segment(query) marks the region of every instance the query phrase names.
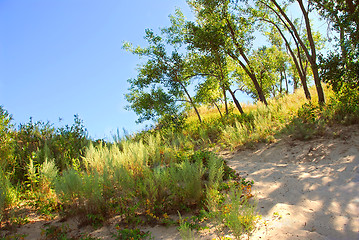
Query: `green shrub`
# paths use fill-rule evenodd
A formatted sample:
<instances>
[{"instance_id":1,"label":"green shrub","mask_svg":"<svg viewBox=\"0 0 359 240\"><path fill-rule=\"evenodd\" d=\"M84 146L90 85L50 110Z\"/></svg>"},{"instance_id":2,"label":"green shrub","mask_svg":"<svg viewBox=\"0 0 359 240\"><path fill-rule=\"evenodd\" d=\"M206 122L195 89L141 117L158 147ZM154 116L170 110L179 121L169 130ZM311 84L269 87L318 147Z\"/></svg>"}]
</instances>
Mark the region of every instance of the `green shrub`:
<instances>
[{"instance_id":1,"label":"green shrub","mask_svg":"<svg viewBox=\"0 0 359 240\"><path fill-rule=\"evenodd\" d=\"M176 195L179 199L176 200L184 203L187 205L192 205L199 204L201 201L203 196L203 192L202 177L204 173L204 169L203 162L199 160L193 163L192 163L187 159L177 164L174 164L169 167L169 178L173 181L172 186L172 190Z\"/></svg>"},{"instance_id":2,"label":"green shrub","mask_svg":"<svg viewBox=\"0 0 359 240\"><path fill-rule=\"evenodd\" d=\"M316 136L324 134L325 120L322 115L322 107L314 104L310 102L305 104L297 111L297 115L292 118L292 119L283 130L284 133L290 134L293 139L304 140L309 140Z\"/></svg>"},{"instance_id":3,"label":"green shrub","mask_svg":"<svg viewBox=\"0 0 359 240\"><path fill-rule=\"evenodd\" d=\"M335 96L331 98L330 102L329 102L326 114L329 119L336 122L347 124L352 124L359 123L359 86L353 86L344 83L338 92L336 92Z\"/></svg>"},{"instance_id":4,"label":"green shrub","mask_svg":"<svg viewBox=\"0 0 359 240\"><path fill-rule=\"evenodd\" d=\"M232 232L236 239L240 239L243 233L250 234L254 229L255 222L256 218L255 211L256 205L249 202L248 198L243 196L241 189L231 189L230 192L228 202L224 205L224 209L222 213L224 223Z\"/></svg>"},{"instance_id":5,"label":"green shrub","mask_svg":"<svg viewBox=\"0 0 359 240\"><path fill-rule=\"evenodd\" d=\"M31 160L35 161L36 163L41 164L47 159L54 159L57 169L60 171L67 169L72 163L74 159L81 159L85 149L89 142L87 138L87 132L82 122L76 114L75 116L73 125L56 128L49 122L45 122L39 121L34 123L31 117L29 122L25 124L20 124L14 136L16 142L14 154L16 160L14 176L13 178L20 183L27 180L26 173L27 166Z\"/></svg>"},{"instance_id":6,"label":"green shrub","mask_svg":"<svg viewBox=\"0 0 359 240\"><path fill-rule=\"evenodd\" d=\"M65 171L63 171L62 176L59 177L55 182L55 190L57 195L63 204L69 206L76 206L80 204L82 184L82 181L80 173L73 169L69 169ZM73 208L74 212L77 208Z\"/></svg>"},{"instance_id":7,"label":"green shrub","mask_svg":"<svg viewBox=\"0 0 359 240\"><path fill-rule=\"evenodd\" d=\"M77 172L73 169L69 169L63 173L62 177L58 178L55 184L55 190L63 206L64 214L71 215L76 215L79 217L82 224L97 224L100 219L104 220L104 218L112 205L107 205L108 201L106 201L104 194L104 186L110 184L104 183L104 177L95 172L90 174Z\"/></svg>"},{"instance_id":8,"label":"green shrub","mask_svg":"<svg viewBox=\"0 0 359 240\"><path fill-rule=\"evenodd\" d=\"M182 239L183 240L195 240L195 235L192 229L190 224L184 219L181 216L179 212L179 220L180 226L178 228L179 233L180 231L180 235Z\"/></svg>"},{"instance_id":9,"label":"green shrub","mask_svg":"<svg viewBox=\"0 0 359 240\"><path fill-rule=\"evenodd\" d=\"M15 145L13 127L12 121L12 117L0 104L0 168L6 171L12 172L16 165L14 155L14 149Z\"/></svg>"},{"instance_id":10,"label":"green shrub","mask_svg":"<svg viewBox=\"0 0 359 240\"><path fill-rule=\"evenodd\" d=\"M11 206L17 199L17 194L9 179L9 174L6 174L0 167L0 223L4 218L5 220L5 210L6 208Z\"/></svg>"},{"instance_id":11,"label":"green shrub","mask_svg":"<svg viewBox=\"0 0 359 240\"><path fill-rule=\"evenodd\" d=\"M122 229L118 228L116 234L114 234L114 239L119 240L127 240L129 239L133 240L152 239L151 234L150 232L145 232L138 229L137 228L133 229Z\"/></svg>"}]
</instances>

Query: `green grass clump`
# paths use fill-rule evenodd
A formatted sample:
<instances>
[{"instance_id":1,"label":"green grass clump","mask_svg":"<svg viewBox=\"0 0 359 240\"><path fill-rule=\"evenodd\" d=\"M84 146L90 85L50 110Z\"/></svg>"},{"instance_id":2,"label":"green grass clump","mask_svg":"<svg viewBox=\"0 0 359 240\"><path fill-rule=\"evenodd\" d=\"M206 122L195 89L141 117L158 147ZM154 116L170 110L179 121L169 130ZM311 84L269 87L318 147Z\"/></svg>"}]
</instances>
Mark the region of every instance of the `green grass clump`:
<instances>
[{"instance_id":1,"label":"green grass clump","mask_svg":"<svg viewBox=\"0 0 359 240\"><path fill-rule=\"evenodd\" d=\"M257 218L255 212L256 204L249 201L247 197L243 196L242 189L231 189L229 195L228 202L224 206L221 214L225 224L232 232L236 239L240 239L243 234L245 233L249 235L254 229L254 224Z\"/></svg>"},{"instance_id":2,"label":"green grass clump","mask_svg":"<svg viewBox=\"0 0 359 240\"><path fill-rule=\"evenodd\" d=\"M5 210L16 202L18 197L17 198L17 193L15 189L12 185L7 174L0 168L0 222L7 219L8 216L6 215Z\"/></svg>"},{"instance_id":3,"label":"green grass clump","mask_svg":"<svg viewBox=\"0 0 359 240\"><path fill-rule=\"evenodd\" d=\"M129 240L127 239L136 240L149 239L153 239L150 232L145 232L138 229L137 228L133 229L124 229L118 228L116 234L114 234L114 239L119 240Z\"/></svg>"},{"instance_id":4,"label":"green grass clump","mask_svg":"<svg viewBox=\"0 0 359 240\"><path fill-rule=\"evenodd\" d=\"M133 223L152 221L160 221L164 213L169 213L197 208L202 208L207 184L214 185L223 180L222 173L223 160L208 152L180 153L172 150L164 143L163 139L157 136L148 136L146 141L124 142L122 150L119 145L114 144L110 146L102 145L90 146L83 160L85 166L83 170L71 168L65 171L57 179L55 183L55 190L65 211L64 214L83 216L88 220L88 216L98 215L104 217L110 213L123 214L126 222Z\"/></svg>"}]
</instances>

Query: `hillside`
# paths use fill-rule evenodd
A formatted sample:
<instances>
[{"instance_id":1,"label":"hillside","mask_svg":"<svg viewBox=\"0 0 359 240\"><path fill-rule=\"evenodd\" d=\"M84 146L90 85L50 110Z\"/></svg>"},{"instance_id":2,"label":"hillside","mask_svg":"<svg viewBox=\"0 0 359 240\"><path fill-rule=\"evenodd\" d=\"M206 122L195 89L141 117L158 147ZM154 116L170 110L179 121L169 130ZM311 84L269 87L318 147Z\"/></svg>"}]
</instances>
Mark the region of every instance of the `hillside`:
<instances>
[{"instance_id":1,"label":"hillside","mask_svg":"<svg viewBox=\"0 0 359 240\"><path fill-rule=\"evenodd\" d=\"M359 235L359 125L353 125L346 127L341 126L332 129L322 137L308 141L300 141L285 137L273 143L259 145L254 149L248 149L236 152L221 152L223 156L231 167L237 171L240 175L254 181L253 191L258 202L257 211L262 217L257 223L256 229L250 239L315 239L356 239ZM90 226L79 228L76 221L72 219L62 222L58 217L53 220L47 220L37 216L29 214L32 221L16 230L16 236L26 235L25 239L40 239L44 233L44 229L49 229L49 226L56 226L67 231L68 236L81 236L84 232L88 236L101 239L114 239L118 217L111 218L103 227L96 229ZM143 231L150 231L153 239L181 239L176 227L166 227L157 225L144 228ZM203 230L196 235L196 239L216 239L214 228L209 230Z\"/></svg>"},{"instance_id":2,"label":"hillside","mask_svg":"<svg viewBox=\"0 0 359 240\"><path fill-rule=\"evenodd\" d=\"M254 151L247 150L226 156L230 165L241 174L255 181L254 189L258 202L258 212L263 216L262 223L250 239L334 239L359 239L359 125L354 125L349 127L341 127L333 130L332 134L310 141L295 141L287 138L271 144L265 145Z\"/></svg>"}]
</instances>

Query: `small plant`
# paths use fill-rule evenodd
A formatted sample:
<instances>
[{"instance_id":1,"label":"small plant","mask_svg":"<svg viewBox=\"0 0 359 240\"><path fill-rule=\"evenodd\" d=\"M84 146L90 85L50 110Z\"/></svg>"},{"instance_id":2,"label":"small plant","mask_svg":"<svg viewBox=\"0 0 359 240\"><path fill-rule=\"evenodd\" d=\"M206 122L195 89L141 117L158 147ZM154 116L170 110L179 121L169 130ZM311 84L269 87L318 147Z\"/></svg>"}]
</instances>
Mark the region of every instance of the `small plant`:
<instances>
[{"instance_id":1,"label":"small plant","mask_svg":"<svg viewBox=\"0 0 359 240\"><path fill-rule=\"evenodd\" d=\"M68 240L71 238L68 238L67 233L69 231L69 227L67 225L57 226L51 226L51 225L46 228L47 229L42 229L41 236L42 234L42 239L46 240L59 239L64 240Z\"/></svg>"},{"instance_id":2,"label":"small plant","mask_svg":"<svg viewBox=\"0 0 359 240\"><path fill-rule=\"evenodd\" d=\"M240 239L243 233L250 234L254 229L254 224L256 219L256 215L254 213L255 209L255 205L249 202L248 198L242 194L242 189L231 189L229 196L228 202L225 204L222 212L223 216L224 223L232 232L236 239Z\"/></svg>"},{"instance_id":3,"label":"small plant","mask_svg":"<svg viewBox=\"0 0 359 240\"><path fill-rule=\"evenodd\" d=\"M94 214L87 214L87 218L91 223L91 224L94 228L98 228L101 227L104 221L105 220L103 216Z\"/></svg>"},{"instance_id":4,"label":"small plant","mask_svg":"<svg viewBox=\"0 0 359 240\"><path fill-rule=\"evenodd\" d=\"M12 225L20 225L18 226L26 224L30 222L28 216L12 216L13 217L10 217L9 221L11 226Z\"/></svg>"},{"instance_id":5,"label":"small plant","mask_svg":"<svg viewBox=\"0 0 359 240\"><path fill-rule=\"evenodd\" d=\"M178 228L180 235L183 240L193 240L195 239L195 235L192 228L190 223L185 219L182 218L180 213L178 211L179 217L179 222L180 226Z\"/></svg>"},{"instance_id":6,"label":"small plant","mask_svg":"<svg viewBox=\"0 0 359 240\"><path fill-rule=\"evenodd\" d=\"M118 240L139 240L152 239L151 234L150 232L145 232L138 229L122 229L118 227L117 228L117 232L114 236L115 239Z\"/></svg>"},{"instance_id":7,"label":"small plant","mask_svg":"<svg viewBox=\"0 0 359 240\"><path fill-rule=\"evenodd\" d=\"M27 234L16 234L14 235L2 237L0 235L0 240L24 240L26 238Z\"/></svg>"},{"instance_id":8,"label":"small plant","mask_svg":"<svg viewBox=\"0 0 359 240\"><path fill-rule=\"evenodd\" d=\"M5 209L12 205L16 201L17 197L17 192L12 185L9 179L7 174L3 171L1 167L0 168L0 222L6 218Z\"/></svg>"}]
</instances>

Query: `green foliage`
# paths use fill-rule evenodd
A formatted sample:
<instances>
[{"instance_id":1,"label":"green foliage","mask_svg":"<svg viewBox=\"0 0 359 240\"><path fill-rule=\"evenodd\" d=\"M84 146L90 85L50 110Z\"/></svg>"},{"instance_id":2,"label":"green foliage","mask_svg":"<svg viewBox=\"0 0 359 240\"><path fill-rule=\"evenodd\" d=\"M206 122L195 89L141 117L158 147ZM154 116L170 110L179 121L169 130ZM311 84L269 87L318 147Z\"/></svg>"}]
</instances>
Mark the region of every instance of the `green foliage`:
<instances>
[{"instance_id":1,"label":"green foliage","mask_svg":"<svg viewBox=\"0 0 359 240\"><path fill-rule=\"evenodd\" d=\"M12 117L3 107L4 106L0 106L0 169L12 172L15 164L13 153L15 145L15 143L13 135L14 134L13 130Z\"/></svg>"},{"instance_id":2,"label":"green foliage","mask_svg":"<svg viewBox=\"0 0 359 240\"><path fill-rule=\"evenodd\" d=\"M17 193L16 191L12 185L9 179L9 174L5 173L0 167L0 222L6 219L5 212L6 208L10 207L13 203L14 204L17 199Z\"/></svg>"},{"instance_id":3,"label":"green foliage","mask_svg":"<svg viewBox=\"0 0 359 240\"><path fill-rule=\"evenodd\" d=\"M121 148L117 145L105 146L107 145L90 146L83 160L86 171L70 169L63 172L61 176L55 181L55 189L66 214L82 216L87 222L92 222L93 218L88 216L104 216L113 210L125 216L124 222L135 224L144 221L137 216L143 214L148 221L161 221L162 216L165 212L200 207L205 195L205 185L207 180L203 177L208 168L211 185L217 184L221 181L223 160L216 157L212 154L207 152L197 152L193 154L178 155L169 148L160 135L149 135L138 142L132 141L124 141Z\"/></svg>"},{"instance_id":4,"label":"green foliage","mask_svg":"<svg viewBox=\"0 0 359 240\"><path fill-rule=\"evenodd\" d=\"M329 105L328 103L327 114L329 115L329 119L336 122L347 124L352 124L359 123L359 86L353 87L353 85L351 84L344 83L341 88L330 101Z\"/></svg>"},{"instance_id":5,"label":"green foliage","mask_svg":"<svg viewBox=\"0 0 359 240\"><path fill-rule=\"evenodd\" d=\"M236 239L240 239L243 233L247 233L248 235L254 230L254 226L256 219L255 211L256 205L252 203L250 203L248 199L242 195L242 191L239 189L231 189L229 196L228 203L225 204L225 207L222 213L224 222L227 227L231 230Z\"/></svg>"},{"instance_id":6,"label":"green foliage","mask_svg":"<svg viewBox=\"0 0 359 240\"><path fill-rule=\"evenodd\" d=\"M36 164L42 164L47 159L54 159L56 167L61 171L67 168L72 163L73 159L80 159L85 149L89 142L87 139L87 133L82 121L76 114L73 122L75 123L71 126L66 125L66 126L58 128L53 127L49 122L45 123L40 121L34 123L31 118L29 122L25 124L21 124L15 134L15 139L17 143L15 149L15 154L16 163L14 167L15 172L14 173L13 179L20 182L26 180L26 168L31 160Z\"/></svg>"},{"instance_id":7,"label":"green foliage","mask_svg":"<svg viewBox=\"0 0 359 240\"><path fill-rule=\"evenodd\" d=\"M50 225L44 229L43 228L41 233L42 237L41 240L51 240L55 239L60 240L77 240L75 239L82 240L96 240L99 238L94 238L89 236L83 235L80 237L72 237L68 236L68 231L69 233L70 229L68 225L62 224L63 225L59 226Z\"/></svg>"},{"instance_id":8,"label":"green foliage","mask_svg":"<svg viewBox=\"0 0 359 240\"><path fill-rule=\"evenodd\" d=\"M204 170L202 161L197 161L193 163L186 159L180 163L173 165L169 168L169 176L173 183L173 190L179 198L180 201L185 203L190 206L190 205L194 205L200 203L202 199L203 190L202 189L202 177L204 173Z\"/></svg>"},{"instance_id":9,"label":"green foliage","mask_svg":"<svg viewBox=\"0 0 359 240\"><path fill-rule=\"evenodd\" d=\"M33 200L28 203L28 204L36 209L40 214L44 214L50 217L52 217L53 212L58 209L56 196L53 190L53 185L56 178L58 174L58 170L53 159L48 161L46 158L42 164L34 164L33 160L30 161L27 167L27 184L25 190L25 196L29 199Z\"/></svg>"},{"instance_id":10,"label":"green foliage","mask_svg":"<svg viewBox=\"0 0 359 240\"><path fill-rule=\"evenodd\" d=\"M186 103L190 104L196 110L196 104L187 90L191 82L191 79L194 75L191 68L190 54L180 51L180 44L178 40L180 36L175 32L182 28L179 24L183 21L176 21L172 19L173 27L162 30L162 35L157 35L151 30L147 29L145 38L150 46L144 48L138 47L134 48L131 43L124 43L123 48L138 56L147 58L147 62L140 67L137 78L128 80L130 84L129 93L124 96L130 104L127 108L133 110L139 117L138 122L142 122L146 120L157 120L166 116L180 116L185 107Z\"/></svg>"},{"instance_id":11,"label":"green foliage","mask_svg":"<svg viewBox=\"0 0 359 240\"><path fill-rule=\"evenodd\" d=\"M70 239L67 235L68 230L69 232L69 228L67 225L57 226L51 226L51 225L44 229L43 228L42 233L43 239L47 240L54 239L68 240Z\"/></svg>"},{"instance_id":12,"label":"green foliage","mask_svg":"<svg viewBox=\"0 0 359 240\"><path fill-rule=\"evenodd\" d=\"M285 131L290 134L294 139L303 140L309 140L316 136L324 133L324 119L322 118L321 109L318 105L311 103L306 103L299 109L296 116L292 120L286 127Z\"/></svg>"},{"instance_id":13,"label":"green foliage","mask_svg":"<svg viewBox=\"0 0 359 240\"><path fill-rule=\"evenodd\" d=\"M174 114L171 115L167 114L163 114L163 115L158 121L156 128L174 132L179 133L183 130L185 126L186 116L183 114L178 114L180 115Z\"/></svg>"},{"instance_id":14,"label":"green foliage","mask_svg":"<svg viewBox=\"0 0 359 240\"><path fill-rule=\"evenodd\" d=\"M55 190L63 205L64 212L68 215L76 215L80 217L80 221L84 224L92 223L93 224L98 224L99 220L104 219L103 217L107 214L111 206L106 204L105 196L103 194L105 185L103 176L102 176L97 173L90 174L84 173L80 173L73 169L64 171L62 177L58 178L55 183Z\"/></svg>"},{"instance_id":15,"label":"green foliage","mask_svg":"<svg viewBox=\"0 0 359 240\"><path fill-rule=\"evenodd\" d=\"M24 240L27 235L28 234L14 234L14 235L2 237L1 235L0 238L2 240Z\"/></svg>"},{"instance_id":16,"label":"green foliage","mask_svg":"<svg viewBox=\"0 0 359 240\"><path fill-rule=\"evenodd\" d=\"M180 213L178 213L179 215L179 222L180 226L178 228L179 233L180 231L180 235L183 240L195 240L195 235L192 228L190 223L184 219L182 217Z\"/></svg>"},{"instance_id":17,"label":"green foliage","mask_svg":"<svg viewBox=\"0 0 359 240\"><path fill-rule=\"evenodd\" d=\"M346 88L350 85L352 89L356 89L359 85L359 80L358 76L359 68L359 25L358 14L359 9L356 2L355 4L352 0L344 1L337 0L331 1L315 0L314 3L320 15L330 22L330 27L339 33L335 38L334 36L335 43L338 49L329 53L326 58L320 58L321 66L321 73L323 80L327 82L332 86L334 91L337 92L341 91L341 87Z\"/></svg>"},{"instance_id":18,"label":"green foliage","mask_svg":"<svg viewBox=\"0 0 359 240\"><path fill-rule=\"evenodd\" d=\"M353 88L351 84L343 84L343 86L339 92L337 92L331 97L326 106L321 106L312 102L304 104L297 112L290 122L282 131L289 134L295 139L302 140L308 140L325 134L327 126L334 123L347 124L355 124L359 122L359 110L358 106L359 102L359 88Z\"/></svg>"},{"instance_id":19,"label":"green foliage","mask_svg":"<svg viewBox=\"0 0 359 240\"><path fill-rule=\"evenodd\" d=\"M117 232L114 236L115 239L118 240L126 240L130 239L135 240L149 239L153 239L150 232L146 232L142 231L141 230L136 228L134 229L122 229L118 228L117 231Z\"/></svg>"}]
</instances>

